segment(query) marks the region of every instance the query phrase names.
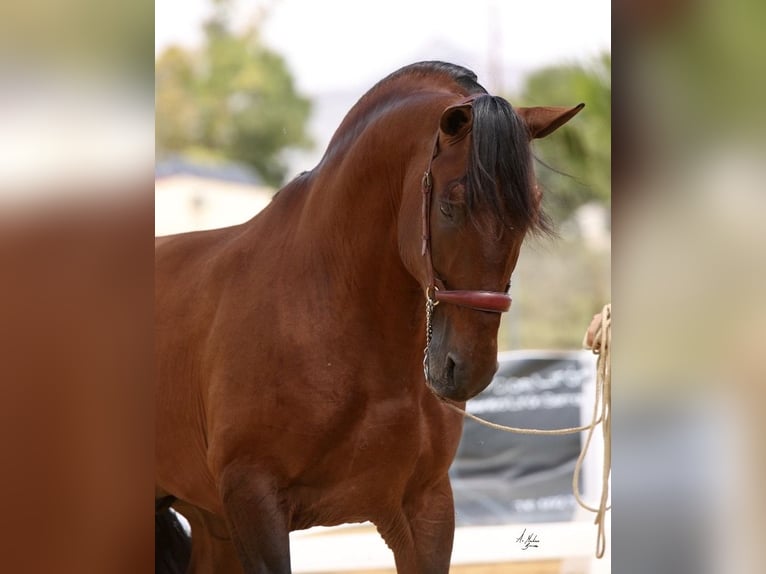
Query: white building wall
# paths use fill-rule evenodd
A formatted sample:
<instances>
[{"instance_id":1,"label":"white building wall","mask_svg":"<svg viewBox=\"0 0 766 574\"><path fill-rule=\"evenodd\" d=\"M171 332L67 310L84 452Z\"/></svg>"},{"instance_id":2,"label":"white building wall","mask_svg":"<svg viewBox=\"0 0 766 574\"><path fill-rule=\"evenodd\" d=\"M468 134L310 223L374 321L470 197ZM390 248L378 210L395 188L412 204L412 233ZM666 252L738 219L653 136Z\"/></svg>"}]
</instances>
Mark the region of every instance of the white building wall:
<instances>
[{"instance_id":1,"label":"white building wall","mask_svg":"<svg viewBox=\"0 0 766 574\"><path fill-rule=\"evenodd\" d=\"M159 236L191 231L218 228L242 223L250 219L270 203L272 195L270 189L241 184L209 180L182 175L159 179L155 183L155 235Z\"/></svg>"}]
</instances>

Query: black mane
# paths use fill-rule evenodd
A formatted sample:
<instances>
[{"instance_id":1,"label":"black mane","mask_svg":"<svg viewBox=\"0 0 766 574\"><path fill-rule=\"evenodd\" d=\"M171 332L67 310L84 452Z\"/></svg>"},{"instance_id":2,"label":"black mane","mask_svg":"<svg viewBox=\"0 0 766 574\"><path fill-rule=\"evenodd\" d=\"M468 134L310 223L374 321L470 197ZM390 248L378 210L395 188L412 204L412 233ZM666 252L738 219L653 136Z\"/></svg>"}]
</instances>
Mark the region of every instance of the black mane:
<instances>
[{"instance_id":1,"label":"black mane","mask_svg":"<svg viewBox=\"0 0 766 574\"><path fill-rule=\"evenodd\" d=\"M465 91L466 95L477 94L487 94L486 89L478 83L476 74L472 71L464 67L457 65L440 61L423 61L406 66L390 74L379 82L371 91L402 76L427 76L440 75L448 77Z\"/></svg>"},{"instance_id":2,"label":"black mane","mask_svg":"<svg viewBox=\"0 0 766 574\"><path fill-rule=\"evenodd\" d=\"M499 217L505 226L523 231L550 232L549 218L542 212L534 187L535 180L526 124L504 98L487 94L478 97L473 103L472 149L466 176L466 208L475 221L477 213L492 213Z\"/></svg>"}]
</instances>

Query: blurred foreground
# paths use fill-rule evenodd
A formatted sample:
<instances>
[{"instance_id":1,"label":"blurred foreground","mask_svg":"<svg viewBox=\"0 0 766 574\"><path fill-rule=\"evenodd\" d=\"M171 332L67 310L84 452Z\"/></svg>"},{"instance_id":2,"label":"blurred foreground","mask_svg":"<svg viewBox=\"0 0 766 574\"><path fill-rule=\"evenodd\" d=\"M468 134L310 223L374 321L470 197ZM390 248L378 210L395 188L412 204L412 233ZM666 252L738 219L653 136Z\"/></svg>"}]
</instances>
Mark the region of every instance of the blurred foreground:
<instances>
[{"instance_id":1,"label":"blurred foreground","mask_svg":"<svg viewBox=\"0 0 766 574\"><path fill-rule=\"evenodd\" d=\"M131 3L34 0L30 2L5 2L0 9L0 400L1 455L4 471L0 477L0 571L9 572L83 574L151 572L153 560L151 515L143 509L153 493L152 466L152 343L153 171L152 3Z\"/></svg>"},{"instance_id":2,"label":"blurred foreground","mask_svg":"<svg viewBox=\"0 0 766 574\"><path fill-rule=\"evenodd\" d=\"M614 270L613 376L614 386L613 556L617 571L629 573L746 573L763 571L764 498L763 406L766 398L765 345L766 240L764 178L766 170L766 135L764 53L766 41L761 31L766 13L762 2L738 0L731 2L624 2L618 6L615 36L621 39L622 68L616 80L613 184Z\"/></svg>"},{"instance_id":3,"label":"blurred foreground","mask_svg":"<svg viewBox=\"0 0 766 574\"><path fill-rule=\"evenodd\" d=\"M765 530L763 408L766 403L763 294L766 290L764 162L766 143L763 2L718 0L702 4L679 2L624 2L617 7L615 37L626 43L615 48L615 132L613 193L614 339L613 563L619 573L746 573L762 571L766 558L759 534ZM151 13L145 3L124 5L123 12L111 12L114 2L92 11L91 3L56 3L40 0L18 12L19 3L3 5L2 68L3 159L29 149L51 149L61 172L15 171L21 160L2 163L0 222L0 426L4 467L0 488L4 520L0 540L3 572L150 572L153 536L148 503L152 490L152 429L150 377L152 358L152 250L151 161L115 151L123 167L74 153L78 138L87 132L101 151L105 132L81 131L79 120L51 140L45 116L62 119L69 114L53 85L82 91L86 99L110 93L114 84L134 86L126 109L108 95L94 126L104 129L105 116L124 123L127 109L141 109L152 98ZM10 132L14 108L32 101L17 88L23 82L34 89L38 122ZM151 125L141 131L150 149L154 135ZM26 209L33 201L45 210Z\"/></svg>"}]
</instances>

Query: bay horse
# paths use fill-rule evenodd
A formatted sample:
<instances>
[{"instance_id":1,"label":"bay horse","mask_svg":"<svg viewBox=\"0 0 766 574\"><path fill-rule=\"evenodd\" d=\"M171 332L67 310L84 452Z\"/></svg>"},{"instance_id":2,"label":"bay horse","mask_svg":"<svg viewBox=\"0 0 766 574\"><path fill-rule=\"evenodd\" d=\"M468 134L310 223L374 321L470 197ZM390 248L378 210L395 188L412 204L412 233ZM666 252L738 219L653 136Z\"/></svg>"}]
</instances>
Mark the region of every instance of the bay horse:
<instances>
[{"instance_id":1,"label":"bay horse","mask_svg":"<svg viewBox=\"0 0 766 574\"><path fill-rule=\"evenodd\" d=\"M397 571L404 574L448 573L454 534L454 505L448 474L461 434L463 418L441 402L448 399L461 406L488 385L495 371L500 314L511 305L506 291L525 235L546 226L531 163L530 139L546 136L573 117L582 107L513 108L504 98L489 95L469 69L441 62L421 62L400 69L376 84L347 114L316 168L295 178L278 192L269 206L246 223L222 229L158 238L156 253L156 509L158 568L190 572L290 573L289 531L316 526L371 521L394 554ZM174 533L167 532L170 504L189 519L192 535L191 556L167 554Z\"/></svg>"}]
</instances>

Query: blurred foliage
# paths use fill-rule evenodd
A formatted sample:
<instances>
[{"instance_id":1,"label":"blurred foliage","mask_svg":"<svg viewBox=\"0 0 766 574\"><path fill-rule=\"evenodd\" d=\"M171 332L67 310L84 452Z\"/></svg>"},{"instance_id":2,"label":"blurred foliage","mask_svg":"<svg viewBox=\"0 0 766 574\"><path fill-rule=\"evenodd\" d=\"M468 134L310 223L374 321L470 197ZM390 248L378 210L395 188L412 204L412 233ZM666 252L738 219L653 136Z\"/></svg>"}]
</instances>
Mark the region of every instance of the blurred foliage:
<instances>
[{"instance_id":1,"label":"blurred foliage","mask_svg":"<svg viewBox=\"0 0 766 574\"><path fill-rule=\"evenodd\" d=\"M648 34L632 46L634 57L643 64L634 67L624 80L626 98L620 98L620 104L637 126L626 126L639 133L628 133L645 147L642 151L671 169L676 169L681 161L697 161L700 155L700 146L737 140L763 141L766 134L766 116L763 112L763 103L766 99L766 59L754 56L766 53L766 36L762 33L766 20L766 4L761 0L737 0L728 2L700 2L678 7L678 12L672 15L662 13L650 19L639 12L643 19L638 22ZM634 13L626 16L638 20Z\"/></svg>"},{"instance_id":2,"label":"blurred foliage","mask_svg":"<svg viewBox=\"0 0 766 574\"><path fill-rule=\"evenodd\" d=\"M513 276L511 291L514 301L511 311L503 317L499 334L498 345L500 350L521 349L581 349L583 336L594 314L601 311L602 307L611 300L610 290L611 270L610 251L590 248L582 239L573 237L552 242L540 239L532 239L525 242L518 264Z\"/></svg>"},{"instance_id":3,"label":"blurred foliage","mask_svg":"<svg viewBox=\"0 0 766 574\"><path fill-rule=\"evenodd\" d=\"M285 180L286 167L282 152L287 148L311 146L305 127L311 110L310 101L298 93L291 75L282 57L264 46L259 36L257 22L242 32L233 32L229 26L225 2L218 2L214 16L205 24L205 42L199 50L192 50L176 47L167 48L156 61L156 143L158 156L174 152L200 152L210 157L237 161L252 166L268 184L277 187Z\"/></svg>"},{"instance_id":4,"label":"blurred foliage","mask_svg":"<svg viewBox=\"0 0 766 574\"><path fill-rule=\"evenodd\" d=\"M555 106L572 106L582 102L587 105L576 117L549 137L534 141L534 152L539 161L536 170L538 180L545 191L544 205L556 223L563 222L581 205L593 201L609 206L611 193L611 54L603 54L588 65L561 65L544 68L528 76L520 96L516 100L522 106L550 105Z\"/></svg>"},{"instance_id":5,"label":"blurred foliage","mask_svg":"<svg viewBox=\"0 0 766 574\"><path fill-rule=\"evenodd\" d=\"M51 0L0 1L0 58L4 73L14 70L60 70L62 81L81 81L86 77L106 81L121 81L140 92L151 85L153 67L154 3L143 0L132 2L120 2L116 0L68 0L64 2Z\"/></svg>"}]
</instances>

